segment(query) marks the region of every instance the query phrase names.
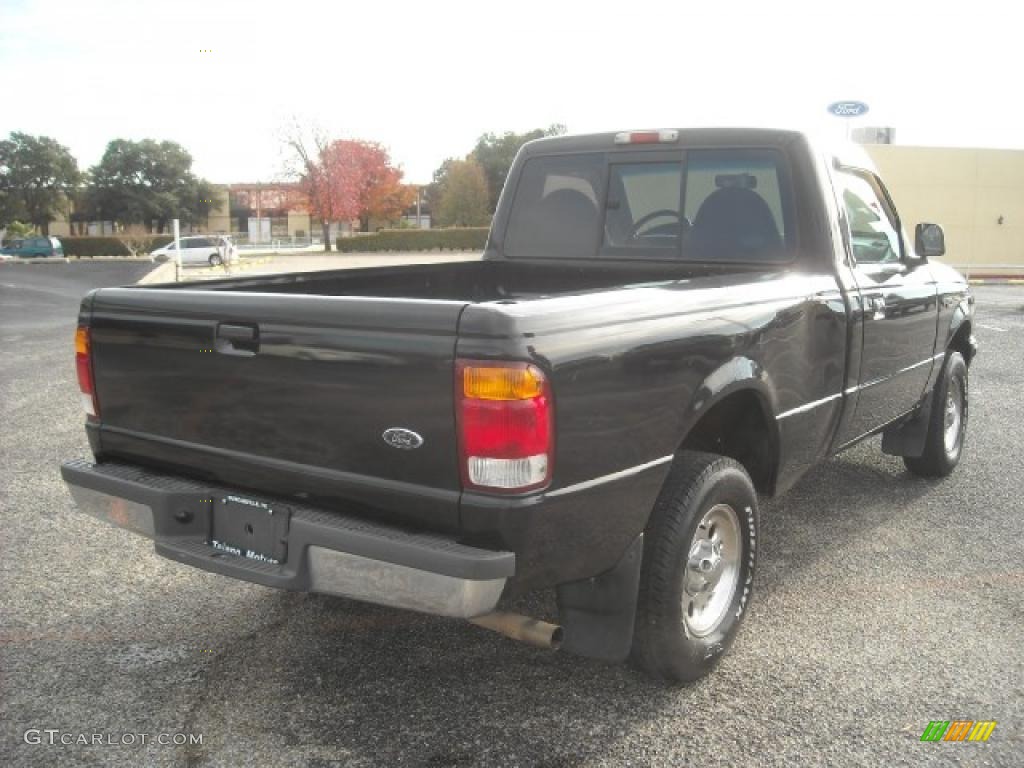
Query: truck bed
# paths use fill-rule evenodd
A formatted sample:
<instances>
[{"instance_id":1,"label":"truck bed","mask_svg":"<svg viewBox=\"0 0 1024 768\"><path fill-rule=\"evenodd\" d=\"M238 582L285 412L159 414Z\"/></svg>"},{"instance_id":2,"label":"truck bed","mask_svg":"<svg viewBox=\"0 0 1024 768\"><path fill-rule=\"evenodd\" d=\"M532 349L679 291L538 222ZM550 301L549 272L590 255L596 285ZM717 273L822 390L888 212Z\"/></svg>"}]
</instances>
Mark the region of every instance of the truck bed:
<instances>
[{"instance_id":1,"label":"truck bed","mask_svg":"<svg viewBox=\"0 0 1024 768\"><path fill-rule=\"evenodd\" d=\"M364 514L368 517L440 531L460 531L460 483L454 418L454 366L463 313L468 306L491 302L498 305L570 294L590 294L681 279L694 272L673 264L576 268L483 261L224 279L219 281L98 290L84 301L82 319L91 329L100 420L88 428L94 449L100 457L138 463L196 478ZM414 452L395 450L380 438L389 427L411 430L424 437L424 445ZM597 313L606 302L587 301Z\"/></svg>"},{"instance_id":2,"label":"truck bed","mask_svg":"<svg viewBox=\"0 0 1024 768\"><path fill-rule=\"evenodd\" d=\"M196 283L153 286L161 289L170 288L219 291L368 297L478 302L543 298L570 293L582 293L634 284L683 279L713 273L707 266L642 262L627 266L611 263L604 265L590 263L577 267L558 264L486 260L350 270L349 269L268 276L242 277Z\"/></svg>"}]
</instances>

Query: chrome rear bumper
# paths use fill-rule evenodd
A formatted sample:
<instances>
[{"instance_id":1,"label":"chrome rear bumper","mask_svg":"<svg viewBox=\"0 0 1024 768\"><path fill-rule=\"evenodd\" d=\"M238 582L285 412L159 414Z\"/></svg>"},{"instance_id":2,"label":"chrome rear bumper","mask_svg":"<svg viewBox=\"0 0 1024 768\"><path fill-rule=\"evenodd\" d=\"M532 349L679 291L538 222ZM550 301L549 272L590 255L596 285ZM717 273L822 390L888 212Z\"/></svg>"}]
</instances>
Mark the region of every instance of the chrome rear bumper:
<instances>
[{"instance_id":1,"label":"chrome rear bumper","mask_svg":"<svg viewBox=\"0 0 1024 768\"><path fill-rule=\"evenodd\" d=\"M239 493L127 464L74 461L62 465L62 474L79 509L96 518L154 540L157 554L201 569L268 586L335 595L443 616L470 618L492 612L515 566L515 554L469 547L437 534L415 533L339 513L291 503L270 502L288 512L287 556L280 564L228 553L210 545L212 498Z\"/></svg>"}]
</instances>

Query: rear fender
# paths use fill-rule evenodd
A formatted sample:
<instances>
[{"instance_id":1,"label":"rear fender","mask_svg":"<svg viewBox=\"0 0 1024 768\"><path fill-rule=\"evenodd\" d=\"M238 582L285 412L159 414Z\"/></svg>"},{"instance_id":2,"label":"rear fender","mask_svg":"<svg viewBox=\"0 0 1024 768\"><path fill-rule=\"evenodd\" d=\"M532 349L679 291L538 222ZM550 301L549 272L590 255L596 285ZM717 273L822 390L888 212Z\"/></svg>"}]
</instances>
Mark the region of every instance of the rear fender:
<instances>
[{"instance_id":1,"label":"rear fender","mask_svg":"<svg viewBox=\"0 0 1024 768\"><path fill-rule=\"evenodd\" d=\"M778 411L775 389L769 375L758 362L748 357L743 356L734 358L723 364L706 377L685 407L682 424L682 434L678 444L680 448L684 447L704 418L727 399L737 394L748 393L756 400L767 432L770 466L762 477L754 478L759 490L769 492L773 487L776 474L780 440L778 426L775 415ZM713 446L698 446L702 449L714 451ZM746 465L739 456L732 456ZM747 466L752 475L757 475Z\"/></svg>"},{"instance_id":2,"label":"rear fender","mask_svg":"<svg viewBox=\"0 0 1024 768\"><path fill-rule=\"evenodd\" d=\"M689 432L696 423L719 402L735 392L743 390L751 390L757 395L768 415L774 415L777 410L777 402L769 375L758 362L748 357L742 356L733 358L720 366L706 377L687 405L684 415L684 434Z\"/></svg>"}]
</instances>

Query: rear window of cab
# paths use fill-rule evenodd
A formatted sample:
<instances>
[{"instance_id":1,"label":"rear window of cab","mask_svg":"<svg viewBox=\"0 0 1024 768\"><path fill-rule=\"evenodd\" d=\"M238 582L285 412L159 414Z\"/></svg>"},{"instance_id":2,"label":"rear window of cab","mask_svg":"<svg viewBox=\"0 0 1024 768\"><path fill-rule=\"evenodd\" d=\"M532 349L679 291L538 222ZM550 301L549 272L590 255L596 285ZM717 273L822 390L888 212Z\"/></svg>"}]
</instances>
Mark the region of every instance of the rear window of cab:
<instances>
[{"instance_id":1,"label":"rear window of cab","mask_svg":"<svg viewBox=\"0 0 1024 768\"><path fill-rule=\"evenodd\" d=\"M604 153L540 156L525 161L514 197L505 238L505 255L515 258L586 258L595 257L684 260L702 262L785 262L792 259L796 234L792 219L792 191L784 155L776 149L702 149L649 155Z\"/></svg>"}]
</instances>

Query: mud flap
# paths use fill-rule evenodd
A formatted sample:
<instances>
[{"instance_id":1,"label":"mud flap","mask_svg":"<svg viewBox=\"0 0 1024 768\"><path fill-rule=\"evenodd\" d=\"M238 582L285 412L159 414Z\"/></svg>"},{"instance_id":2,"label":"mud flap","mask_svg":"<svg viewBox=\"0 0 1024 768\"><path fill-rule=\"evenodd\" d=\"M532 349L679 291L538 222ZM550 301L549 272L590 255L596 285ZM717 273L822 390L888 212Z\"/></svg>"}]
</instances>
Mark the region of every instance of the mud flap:
<instances>
[{"instance_id":1,"label":"mud flap","mask_svg":"<svg viewBox=\"0 0 1024 768\"><path fill-rule=\"evenodd\" d=\"M595 577L559 585L557 589L559 620L564 633L561 649L582 656L612 662L621 662L627 658L631 649L637 602L640 571L643 548L643 534L639 534L615 567Z\"/></svg>"},{"instance_id":2,"label":"mud flap","mask_svg":"<svg viewBox=\"0 0 1024 768\"><path fill-rule=\"evenodd\" d=\"M883 431L882 452L888 455L907 457L918 457L923 456L930 423L933 388L926 397L913 417L897 426L890 427Z\"/></svg>"}]
</instances>

